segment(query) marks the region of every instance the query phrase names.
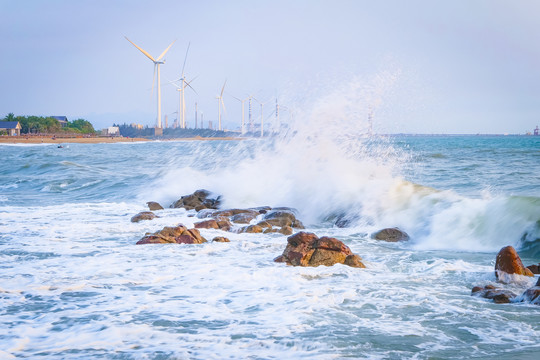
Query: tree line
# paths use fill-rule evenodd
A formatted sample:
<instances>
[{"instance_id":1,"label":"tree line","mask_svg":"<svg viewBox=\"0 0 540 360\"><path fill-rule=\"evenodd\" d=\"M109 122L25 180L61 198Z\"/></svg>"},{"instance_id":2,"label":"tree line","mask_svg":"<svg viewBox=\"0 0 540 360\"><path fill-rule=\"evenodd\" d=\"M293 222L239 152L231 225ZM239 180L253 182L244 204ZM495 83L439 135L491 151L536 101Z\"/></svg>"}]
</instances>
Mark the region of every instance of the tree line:
<instances>
[{"instance_id":1,"label":"tree line","mask_svg":"<svg viewBox=\"0 0 540 360\"><path fill-rule=\"evenodd\" d=\"M89 121L82 119L77 119L72 121L68 121L67 126L63 127L58 120L52 117L28 116L16 116L12 113L10 113L2 119L0 121L18 121L22 127L21 134L49 133L47 134L66 133L95 134L95 130L93 126Z\"/></svg>"}]
</instances>

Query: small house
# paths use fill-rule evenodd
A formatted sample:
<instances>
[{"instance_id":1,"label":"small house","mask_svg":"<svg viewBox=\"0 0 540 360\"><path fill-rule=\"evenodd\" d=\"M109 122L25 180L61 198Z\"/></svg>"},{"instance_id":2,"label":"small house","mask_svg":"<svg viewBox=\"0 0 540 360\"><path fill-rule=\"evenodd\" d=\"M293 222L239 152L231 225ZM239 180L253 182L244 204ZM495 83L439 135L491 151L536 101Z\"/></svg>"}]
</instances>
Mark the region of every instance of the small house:
<instances>
[{"instance_id":1,"label":"small house","mask_svg":"<svg viewBox=\"0 0 540 360\"><path fill-rule=\"evenodd\" d=\"M20 132L22 127L18 121L0 121L0 132L6 131L9 136L20 136Z\"/></svg>"},{"instance_id":2,"label":"small house","mask_svg":"<svg viewBox=\"0 0 540 360\"><path fill-rule=\"evenodd\" d=\"M68 118L65 116L50 116L55 119L60 123L61 127L67 127L68 125Z\"/></svg>"}]
</instances>

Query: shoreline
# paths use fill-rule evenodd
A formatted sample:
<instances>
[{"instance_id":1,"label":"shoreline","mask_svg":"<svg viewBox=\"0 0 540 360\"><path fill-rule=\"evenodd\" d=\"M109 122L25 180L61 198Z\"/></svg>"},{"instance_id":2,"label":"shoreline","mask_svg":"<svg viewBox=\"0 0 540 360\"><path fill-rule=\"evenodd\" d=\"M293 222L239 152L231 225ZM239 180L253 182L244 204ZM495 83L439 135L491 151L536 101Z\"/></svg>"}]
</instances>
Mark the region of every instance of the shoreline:
<instances>
[{"instance_id":1,"label":"shoreline","mask_svg":"<svg viewBox=\"0 0 540 360\"><path fill-rule=\"evenodd\" d=\"M55 144L72 143L91 144L114 143L137 142L164 141L178 141L219 140L240 140L239 138L227 137L204 138L202 137L182 138L160 139L135 138L115 137L57 137L52 135L46 136L0 136L0 144Z\"/></svg>"}]
</instances>

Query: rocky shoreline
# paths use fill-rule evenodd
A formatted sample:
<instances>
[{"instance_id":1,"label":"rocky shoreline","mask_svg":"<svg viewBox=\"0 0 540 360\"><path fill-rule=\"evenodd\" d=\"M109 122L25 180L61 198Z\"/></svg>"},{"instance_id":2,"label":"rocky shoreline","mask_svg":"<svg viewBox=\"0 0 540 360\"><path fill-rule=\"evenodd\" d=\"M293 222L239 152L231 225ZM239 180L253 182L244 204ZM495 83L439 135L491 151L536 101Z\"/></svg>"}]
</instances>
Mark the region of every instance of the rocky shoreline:
<instances>
[{"instance_id":1,"label":"rocky shoreline","mask_svg":"<svg viewBox=\"0 0 540 360\"><path fill-rule=\"evenodd\" d=\"M351 249L340 240L329 237L319 237L313 233L301 231L306 228L297 217L298 212L294 208L282 207L273 208L268 206L243 209L220 209L221 197L206 190L198 190L192 194L183 196L172 204L169 208L182 208L189 211L194 210L199 221L194 223L194 228L190 229L181 224L164 228L153 233L147 233L135 244L139 245L152 244L201 244L209 241L201 235L199 229L214 229L232 233L277 233L288 236L286 246L282 254L273 259L277 263L284 263L291 266L330 266L341 264L357 268L366 268L360 255L353 253ZM528 303L540 305L540 277L535 286L518 295L503 286L520 283L523 277L531 277L539 273L540 263L525 267L515 249L511 245L501 249L496 258L495 271L496 282L504 287L490 285L472 287L471 295L489 299L496 303ZM409 234L398 228L385 228L371 234L371 238L378 241L397 242L410 240ZM165 209L157 202L147 202L149 210L132 216L131 221L137 222L160 217L152 212ZM222 236L217 236L212 239L213 242L230 242L229 238ZM339 216L334 224L338 227L344 227L348 225Z\"/></svg>"}]
</instances>

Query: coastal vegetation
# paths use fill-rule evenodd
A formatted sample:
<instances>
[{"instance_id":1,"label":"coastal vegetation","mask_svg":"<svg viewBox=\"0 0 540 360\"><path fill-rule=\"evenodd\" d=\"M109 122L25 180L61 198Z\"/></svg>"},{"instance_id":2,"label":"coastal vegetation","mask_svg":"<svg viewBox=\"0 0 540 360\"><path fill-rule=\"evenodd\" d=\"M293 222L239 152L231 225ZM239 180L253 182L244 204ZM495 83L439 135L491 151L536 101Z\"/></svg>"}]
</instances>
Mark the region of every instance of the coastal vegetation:
<instances>
[{"instance_id":1,"label":"coastal vegetation","mask_svg":"<svg viewBox=\"0 0 540 360\"><path fill-rule=\"evenodd\" d=\"M180 128L164 128L162 138L188 138L201 137L205 138L218 137L233 137L241 135L237 132L229 132L210 129L198 129L188 128L184 129ZM154 136L154 128L144 127L139 127L126 124L112 124L119 128L120 135L131 138L152 137Z\"/></svg>"},{"instance_id":2,"label":"coastal vegetation","mask_svg":"<svg viewBox=\"0 0 540 360\"><path fill-rule=\"evenodd\" d=\"M73 133L82 134L95 134L95 130L93 126L89 121L82 119L78 119L71 121L67 121L64 127L57 119L53 117L31 116L16 116L12 113L10 113L2 119L0 121L18 121L21 126L21 134L44 134L42 133L51 134Z\"/></svg>"}]
</instances>

